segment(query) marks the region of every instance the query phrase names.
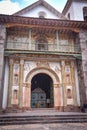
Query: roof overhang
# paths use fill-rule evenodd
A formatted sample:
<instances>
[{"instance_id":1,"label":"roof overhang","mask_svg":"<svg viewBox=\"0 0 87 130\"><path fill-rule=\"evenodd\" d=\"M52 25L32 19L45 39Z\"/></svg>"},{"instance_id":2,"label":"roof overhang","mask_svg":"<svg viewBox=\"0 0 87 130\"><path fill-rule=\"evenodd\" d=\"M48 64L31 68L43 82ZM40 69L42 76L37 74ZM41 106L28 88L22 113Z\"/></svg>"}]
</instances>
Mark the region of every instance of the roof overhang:
<instances>
[{"instance_id":1,"label":"roof overhang","mask_svg":"<svg viewBox=\"0 0 87 130\"><path fill-rule=\"evenodd\" d=\"M5 28L16 27L14 26L18 27L17 26L21 27L36 28L40 27L41 28L49 28L53 29L51 28L58 29L67 29L74 30L87 29L87 22L85 21L75 21L67 20L47 19L38 18L24 17L20 16L6 15L0 15L0 24L4 25L7 27Z\"/></svg>"}]
</instances>

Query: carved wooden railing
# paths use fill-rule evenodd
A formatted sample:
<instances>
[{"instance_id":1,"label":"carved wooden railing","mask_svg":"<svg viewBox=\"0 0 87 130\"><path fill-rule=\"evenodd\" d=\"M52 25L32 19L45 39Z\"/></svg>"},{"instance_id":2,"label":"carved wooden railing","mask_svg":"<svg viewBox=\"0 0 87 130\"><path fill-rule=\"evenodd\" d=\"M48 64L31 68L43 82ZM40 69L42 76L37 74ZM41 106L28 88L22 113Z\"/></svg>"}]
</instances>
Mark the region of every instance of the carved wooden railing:
<instances>
[{"instance_id":1,"label":"carved wooden railing","mask_svg":"<svg viewBox=\"0 0 87 130\"><path fill-rule=\"evenodd\" d=\"M80 51L81 51L79 46L73 45L66 45L52 44L53 43L49 44L45 43L47 44L43 43L45 44L39 44L41 43L37 44L33 43L32 44L21 42L22 43L18 42L9 43L11 42L7 43L7 45L6 49L22 50L26 50L37 51L48 51L63 52L76 53L80 53Z\"/></svg>"}]
</instances>

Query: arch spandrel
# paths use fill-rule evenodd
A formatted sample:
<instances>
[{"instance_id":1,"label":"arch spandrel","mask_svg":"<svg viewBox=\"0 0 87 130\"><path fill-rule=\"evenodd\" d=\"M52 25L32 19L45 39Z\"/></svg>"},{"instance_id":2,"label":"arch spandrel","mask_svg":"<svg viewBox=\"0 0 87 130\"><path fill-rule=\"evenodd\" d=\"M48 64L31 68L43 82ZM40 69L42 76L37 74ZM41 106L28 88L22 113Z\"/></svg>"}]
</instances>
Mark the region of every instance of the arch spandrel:
<instances>
[{"instance_id":1,"label":"arch spandrel","mask_svg":"<svg viewBox=\"0 0 87 130\"><path fill-rule=\"evenodd\" d=\"M60 83L59 78L56 73L52 70L48 68L43 68L45 67L41 68L43 67L39 68L41 67L37 68L36 68L30 71L26 77L25 82L30 83L31 83L32 78L36 75L40 73L43 73L49 75L52 79L53 80L53 84L59 84Z\"/></svg>"}]
</instances>

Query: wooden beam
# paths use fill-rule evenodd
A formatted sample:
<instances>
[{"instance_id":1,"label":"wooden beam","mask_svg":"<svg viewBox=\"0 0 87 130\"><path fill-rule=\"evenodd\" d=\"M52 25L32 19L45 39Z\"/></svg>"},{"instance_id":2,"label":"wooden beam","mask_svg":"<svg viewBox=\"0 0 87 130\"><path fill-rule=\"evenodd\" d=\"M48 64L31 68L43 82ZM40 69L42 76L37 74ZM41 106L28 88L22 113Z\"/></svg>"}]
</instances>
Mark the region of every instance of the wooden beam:
<instances>
[{"instance_id":1,"label":"wooden beam","mask_svg":"<svg viewBox=\"0 0 87 130\"><path fill-rule=\"evenodd\" d=\"M6 23L6 28L15 27L22 27L35 28L48 29L46 28L50 29L61 30L70 30L75 32L79 32L80 30L78 28L70 27L66 27L60 26L62 27L54 26L48 26L36 25L32 25L24 24L12 23L8 23L7 25Z\"/></svg>"}]
</instances>

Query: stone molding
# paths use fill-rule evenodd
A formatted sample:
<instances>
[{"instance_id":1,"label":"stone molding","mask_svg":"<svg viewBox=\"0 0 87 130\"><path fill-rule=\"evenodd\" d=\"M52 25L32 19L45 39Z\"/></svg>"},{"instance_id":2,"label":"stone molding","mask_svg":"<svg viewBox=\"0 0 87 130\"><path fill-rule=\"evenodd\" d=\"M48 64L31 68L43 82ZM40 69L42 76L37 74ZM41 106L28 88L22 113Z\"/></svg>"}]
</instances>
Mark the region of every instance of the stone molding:
<instances>
[{"instance_id":1,"label":"stone molding","mask_svg":"<svg viewBox=\"0 0 87 130\"><path fill-rule=\"evenodd\" d=\"M30 71L26 77L25 82L31 82L31 78L32 79L34 75L41 73L44 73L48 75L52 78L54 84L59 83L60 83L59 77L57 75L53 70L48 68L42 67L38 67Z\"/></svg>"}]
</instances>

